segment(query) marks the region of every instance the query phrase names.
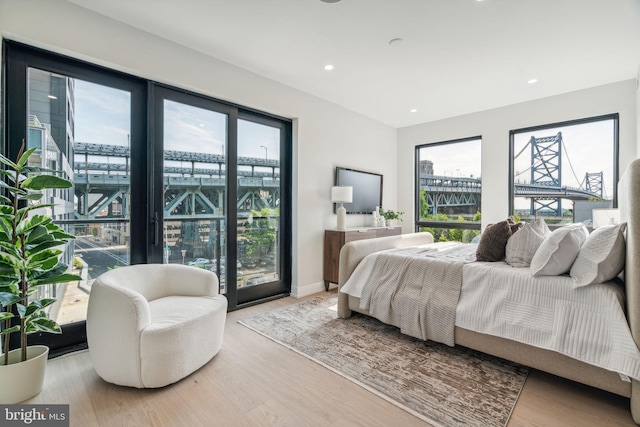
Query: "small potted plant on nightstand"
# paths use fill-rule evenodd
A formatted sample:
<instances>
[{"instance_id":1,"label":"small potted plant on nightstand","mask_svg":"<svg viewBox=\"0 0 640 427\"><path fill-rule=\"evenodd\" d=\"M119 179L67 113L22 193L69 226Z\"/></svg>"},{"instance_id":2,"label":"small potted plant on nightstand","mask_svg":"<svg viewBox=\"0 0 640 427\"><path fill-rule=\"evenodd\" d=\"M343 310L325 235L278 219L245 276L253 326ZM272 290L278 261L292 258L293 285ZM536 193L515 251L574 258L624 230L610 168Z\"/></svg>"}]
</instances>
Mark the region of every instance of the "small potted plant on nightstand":
<instances>
[{"instance_id":1,"label":"small potted plant on nightstand","mask_svg":"<svg viewBox=\"0 0 640 427\"><path fill-rule=\"evenodd\" d=\"M397 226L399 221L403 221L402 220L401 216L405 213L401 211L385 210L381 208L380 211L380 215L385 218L385 225L388 226Z\"/></svg>"}]
</instances>

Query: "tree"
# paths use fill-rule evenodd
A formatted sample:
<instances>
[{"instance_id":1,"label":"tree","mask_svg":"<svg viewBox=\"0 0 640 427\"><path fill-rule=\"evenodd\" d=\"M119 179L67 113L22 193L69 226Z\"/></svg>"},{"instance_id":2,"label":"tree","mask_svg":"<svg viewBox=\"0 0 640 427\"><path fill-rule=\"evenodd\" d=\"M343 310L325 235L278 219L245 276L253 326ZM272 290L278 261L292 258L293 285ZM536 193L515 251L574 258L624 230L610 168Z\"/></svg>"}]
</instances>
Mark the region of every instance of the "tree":
<instances>
[{"instance_id":1,"label":"tree","mask_svg":"<svg viewBox=\"0 0 640 427\"><path fill-rule=\"evenodd\" d=\"M279 217L279 213L278 209L272 209L266 208L259 211L252 211L252 220L247 222L248 227L242 235L247 243L247 254L252 257L260 257L268 254L272 252L276 240L275 217Z\"/></svg>"},{"instance_id":2,"label":"tree","mask_svg":"<svg viewBox=\"0 0 640 427\"><path fill-rule=\"evenodd\" d=\"M426 200L426 190L421 188L420 191L420 219L423 219L428 217L429 213L429 205Z\"/></svg>"}]
</instances>

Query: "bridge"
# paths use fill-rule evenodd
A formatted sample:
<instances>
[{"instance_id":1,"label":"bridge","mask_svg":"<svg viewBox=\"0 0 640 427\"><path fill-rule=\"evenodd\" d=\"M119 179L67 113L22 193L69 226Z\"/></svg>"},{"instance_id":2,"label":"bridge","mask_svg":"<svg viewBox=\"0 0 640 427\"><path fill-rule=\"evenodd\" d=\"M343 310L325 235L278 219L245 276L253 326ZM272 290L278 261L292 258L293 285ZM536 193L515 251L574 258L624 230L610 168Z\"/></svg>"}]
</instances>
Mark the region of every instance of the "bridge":
<instances>
[{"instance_id":1,"label":"bridge","mask_svg":"<svg viewBox=\"0 0 640 427\"><path fill-rule=\"evenodd\" d=\"M567 159L573 176L577 178L562 138L562 133L558 131L556 135L537 138L533 136L513 158L517 159L530 147L530 163L526 169L515 174L514 191L516 197L529 198L531 202L530 207L530 214L543 210L554 212L556 216L562 216L562 207L561 200L580 200L603 199L603 172L593 173L587 172L582 182L576 187L567 186L562 184L562 166L563 152ZM445 207L474 207L478 211L480 206L481 182L480 178L440 176L426 173L421 169L419 183L420 187L424 192L426 201L429 205L431 214L438 214L438 210ZM525 181L517 178L522 175L529 175L529 179Z\"/></svg>"},{"instance_id":2,"label":"bridge","mask_svg":"<svg viewBox=\"0 0 640 427\"><path fill-rule=\"evenodd\" d=\"M440 208L457 206L480 207L481 183L481 178L443 176L428 174L420 174L420 188L424 190L426 199L432 214L437 215ZM546 199L553 200L559 198L571 200L587 200L593 198L601 198L601 194L590 190L565 186L555 186L539 183L515 182L515 196L542 200Z\"/></svg>"},{"instance_id":3,"label":"bridge","mask_svg":"<svg viewBox=\"0 0 640 427\"><path fill-rule=\"evenodd\" d=\"M192 219L196 217L200 219L217 219L224 218L224 207L226 186L225 159L223 155L181 151L165 150L164 159L168 165L164 167L163 188L165 204L164 217L169 220ZM75 142L74 147L75 155L73 183L78 202L78 208L75 214L76 219L117 218L128 217L130 206L130 148L121 146ZM237 208L239 213L249 214L253 210L278 207L280 198L279 161L252 157L238 157L238 191ZM181 165L170 165L179 161Z\"/></svg>"}]
</instances>

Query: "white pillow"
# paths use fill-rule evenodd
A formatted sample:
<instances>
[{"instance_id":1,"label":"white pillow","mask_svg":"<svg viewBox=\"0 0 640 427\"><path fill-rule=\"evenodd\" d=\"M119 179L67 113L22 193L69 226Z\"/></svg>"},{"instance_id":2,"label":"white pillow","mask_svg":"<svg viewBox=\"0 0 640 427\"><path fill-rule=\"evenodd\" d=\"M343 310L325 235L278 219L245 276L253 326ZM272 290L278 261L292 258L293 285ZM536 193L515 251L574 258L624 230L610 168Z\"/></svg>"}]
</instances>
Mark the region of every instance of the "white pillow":
<instances>
[{"instance_id":1,"label":"white pillow","mask_svg":"<svg viewBox=\"0 0 640 427\"><path fill-rule=\"evenodd\" d=\"M529 266L533 257L545 238L551 233L543 218L540 218L533 222L527 223L519 230L514 233L509 239L506 246L506 262L512 266L520 268Z\"/></svg>"},{"instance_id":2,"label":"white pillow","mask_svg":"<svg viewBox=\"0 0 640 427\"><path fill-rule=\"evenodd\" d=\"M626 246L624 236L624 232L626 228L626 223L616 225L609 225L598 228L592 232L583 244L581 248L578 256L570 270L570 274L573 279L574 287L579 287L588 285L594 283L601 283L614 278L622 271L625 261Z\"/></svg>"},{"instance_id":3,"label":"white pillow","mask_svg":"<svg viewBox=\"0 0 640 427\"><path fill-rule=\"evenodd\" d=\"M578 255L582 244L586 239L588 235L588 230L582 223L578 223L559 228L553 231L542 243L536 252L531 262L530 272L534 276L538 276L547 275L554 276L563 274L569 272L571 267Z\"/></svg>"}]
</instances>

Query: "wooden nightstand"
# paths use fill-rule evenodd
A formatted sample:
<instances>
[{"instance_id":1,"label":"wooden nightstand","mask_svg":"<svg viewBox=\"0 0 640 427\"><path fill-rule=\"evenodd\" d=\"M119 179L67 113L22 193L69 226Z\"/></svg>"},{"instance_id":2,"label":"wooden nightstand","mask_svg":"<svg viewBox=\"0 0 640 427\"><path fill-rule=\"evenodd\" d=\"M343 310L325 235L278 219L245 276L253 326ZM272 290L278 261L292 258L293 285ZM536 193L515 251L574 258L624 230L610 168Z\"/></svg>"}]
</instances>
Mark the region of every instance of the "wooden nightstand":
<instances>
[{"instance_id":1,"label":"wooden nightstand","mask_svg":"<svg viewBox=\"0 0 640 427\"><path fill-rule=\"evenodd\" d=\"M325 230L324 237L323 266L323 278L325 286L325 290L328 290L330 283L338 284L339 274L339 261L341 248L347 243L352 241L382 237L396 235L400 235L402 231L402 227L373 227L351 228L342 231L336 230Z\"/></svg>"}]
</instances>

